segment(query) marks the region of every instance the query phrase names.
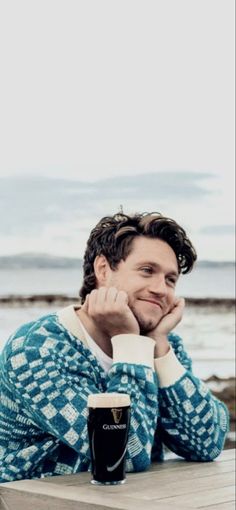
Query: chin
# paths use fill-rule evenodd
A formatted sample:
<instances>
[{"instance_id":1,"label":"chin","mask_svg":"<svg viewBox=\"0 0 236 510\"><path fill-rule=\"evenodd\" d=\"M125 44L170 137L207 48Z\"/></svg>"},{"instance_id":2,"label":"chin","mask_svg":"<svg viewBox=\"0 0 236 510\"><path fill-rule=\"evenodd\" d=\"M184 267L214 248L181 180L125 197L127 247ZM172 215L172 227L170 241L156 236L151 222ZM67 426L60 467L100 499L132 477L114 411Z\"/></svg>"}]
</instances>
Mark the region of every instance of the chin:
<instances>
[{"instance_id":1,"label":"chin","mask_svg":"<svg viewBox=\"0 0 236 510\"><path fill-rule=\"evenodd\" d=\"M156 316L158 314L155 314L155 317L153 315L143 314L142 311L138 311L138 310L131 307L130 307L139 325L141 334L146 335L144 334L148 333L157 327L162 317L163 316L159 317Z\"/></svg>"},{"instance_id":2,"label":"chin","mask_svg":"<svg viewBox=\"0 0 236 510\"><path fill-rule=\"evenodd\" d=\"M157 322L156 320L154 321L151 319L136 317L139 324L140 330L140 334L145 335L148 333L149 333L156 328L159 322L159 321Z\"/></svg>"}]
</instances>

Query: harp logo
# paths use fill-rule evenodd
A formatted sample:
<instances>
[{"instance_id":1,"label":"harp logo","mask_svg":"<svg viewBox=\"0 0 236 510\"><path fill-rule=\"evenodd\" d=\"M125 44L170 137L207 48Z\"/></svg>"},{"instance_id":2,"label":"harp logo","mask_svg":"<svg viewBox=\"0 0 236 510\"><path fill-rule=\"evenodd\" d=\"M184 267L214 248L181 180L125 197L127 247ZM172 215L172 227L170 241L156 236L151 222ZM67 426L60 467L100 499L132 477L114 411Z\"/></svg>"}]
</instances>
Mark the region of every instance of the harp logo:
<instances>
[{"instance_id":1,"label":"harp logo","mask_svg":"<svg viewBox=\"0 0 236 510\"><path fill-rule=\"evenodd\" d=\"M111 408L112 416L113 414L113 419L115 424L119 424L122 416L122 409L113 408L112 410Z\"/></svg>"}]
</instances>

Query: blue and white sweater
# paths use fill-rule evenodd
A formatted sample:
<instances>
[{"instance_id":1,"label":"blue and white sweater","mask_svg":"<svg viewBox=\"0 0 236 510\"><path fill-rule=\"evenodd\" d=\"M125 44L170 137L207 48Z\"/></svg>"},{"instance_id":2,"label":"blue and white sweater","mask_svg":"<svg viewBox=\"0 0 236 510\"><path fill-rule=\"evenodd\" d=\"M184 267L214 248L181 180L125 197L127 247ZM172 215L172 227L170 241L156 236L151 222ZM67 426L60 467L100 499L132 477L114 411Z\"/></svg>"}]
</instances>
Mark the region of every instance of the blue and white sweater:
<instances>
[{"instance_id":1,"label":"blue and white sweater","mask_svg":"<svg viewBox=\"0 0 236 510\"><path fill-rule=\"evenodd\" d=\"M169 334L169 341L172 346L168 362L169 372L175 372L174 382L170 383L171 377L161 365L166 363L163 359L153 360L154 343L152 339L136 335L119 335L113 338L113 364L107 375L87 346L73 307L68 307L58 313L50 314L19 328L6 344L0 359L0 481L4 482L28 478L75 473L88 470L90 466L90 455L87 431L87 398L90 393L107 392L129 393L131 400L131 423L128 443L126 471L144 471L152 461L163 460L163 444L180 456L188 460L209 461L217 457L222 450L228 428L228 411L224 404L214 397L204 383L194 376L191 370L191 361L185 352L180 337L174 334Z\"/></svg>"}]
</instances>

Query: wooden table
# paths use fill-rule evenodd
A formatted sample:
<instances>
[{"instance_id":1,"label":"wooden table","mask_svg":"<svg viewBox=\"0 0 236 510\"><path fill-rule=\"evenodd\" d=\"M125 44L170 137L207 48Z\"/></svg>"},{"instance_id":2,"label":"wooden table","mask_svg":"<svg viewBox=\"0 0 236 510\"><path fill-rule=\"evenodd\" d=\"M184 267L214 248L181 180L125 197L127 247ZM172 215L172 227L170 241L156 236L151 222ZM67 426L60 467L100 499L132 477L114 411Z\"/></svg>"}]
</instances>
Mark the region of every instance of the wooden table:
<instances>
[{"instance_id":1,"label":"wooden table","mask_svg":"<svg viewBox=\"0 0 236 510\"><path fill-rule=\"evenodd\" d=\"M234 501L235 497L235 450L224 450L215 462L205 463L199 463L187 462L179 458L153 464L148 471L134 474L128 474L126 484L118 486L95 486L90 483L91 476L89 472L72 475L52 477L36 480L25 480L0 484L0 510L107 510L111 509L140 510L180 510L196 508L211 510L231 510L235 509Z\"/></svg>"}]
</instances>

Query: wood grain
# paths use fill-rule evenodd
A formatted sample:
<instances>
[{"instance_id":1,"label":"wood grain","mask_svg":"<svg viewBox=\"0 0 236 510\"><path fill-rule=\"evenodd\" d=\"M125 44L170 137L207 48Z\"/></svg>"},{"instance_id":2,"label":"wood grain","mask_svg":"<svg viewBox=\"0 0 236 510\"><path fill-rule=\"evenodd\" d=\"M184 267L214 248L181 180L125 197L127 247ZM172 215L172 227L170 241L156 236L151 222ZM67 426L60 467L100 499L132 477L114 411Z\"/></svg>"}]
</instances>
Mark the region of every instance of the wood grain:
<instances>
[{"instance_id":1,"label":"wood grain","mask_svg":"<svg viewBox=\"0 0 236 510\"><path fill-rule=\"evenodd\" d=\"M210 510L233 510L235 498L235 450L225 450L215 462L201 463L187 462L179 458L152 465L148 471L140 473L127 474L127 483L120 486L95 486L90 483L91 473L81 473L73 475L50 477L37 480L24 480L0 484L0 510L133 510L179 510L200 508Z\"/></svg>"}]
</instances>

